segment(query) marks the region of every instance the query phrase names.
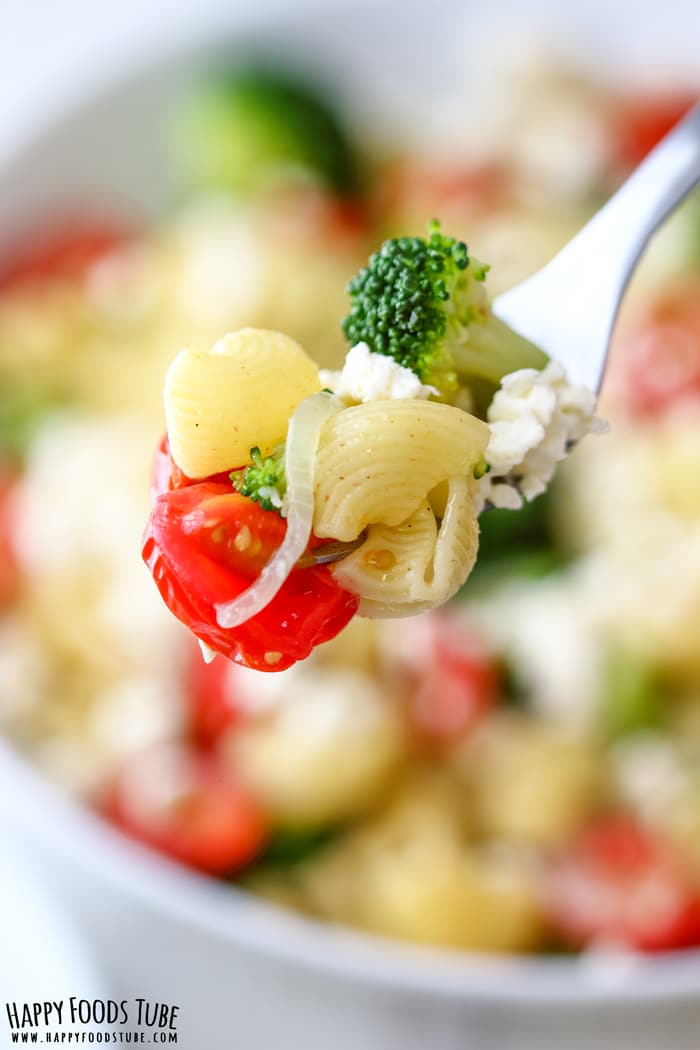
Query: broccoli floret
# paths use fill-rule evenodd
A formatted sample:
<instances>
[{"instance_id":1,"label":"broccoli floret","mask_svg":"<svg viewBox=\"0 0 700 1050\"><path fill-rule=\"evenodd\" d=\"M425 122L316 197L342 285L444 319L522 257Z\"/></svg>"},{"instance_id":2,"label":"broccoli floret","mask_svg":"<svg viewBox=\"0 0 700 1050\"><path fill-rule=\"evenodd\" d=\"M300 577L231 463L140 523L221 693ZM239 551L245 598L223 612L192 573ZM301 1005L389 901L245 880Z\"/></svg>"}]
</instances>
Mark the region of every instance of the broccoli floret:
<instances>
[{"instance_id":1,"label":"broccoli floret","mask_svg":"<svg viewBox=\"0 0 700 1050\"><path fill-rule=\"evenodd\" d=\"M243 197L258 194L273 182L300 171L313 177L330 190L346 195L352 195L359 187L359 164L355 149L339 117L314 88L295 75L260 61L249 61L208 81L194 93L183 109L177 131L177 143L182 164L194 185L227 190Z\"/></svg>"},{"instance_id":2,"label":"broccoli floret","mask_svg":"<svg viewBox=\"0 0 700 1050\"><path fill-rule=\"evenodd\" d=\"M26 453L35 434L50 411L66 405L69 401L67 393L49 383L43 384L41 377L31 383L29 379L14 383L0 372L0 460L20 461Z\"/></svg>"},{"instance_id":3,"label":"broccoli floret","mask_svg":"<svg viewBox=\"0 0 700 1050\"><path fill-rule=\"evenodd\" d=\"M647 730L658 729L663 726L665 713L669 707L659 676L643 654L631 650L621 644L609 643L603 655L601 688L598 700L601 728L609 739L616 740Z\"/></svg>"},{"instance_id":4,"label":"broccoli floret","mask_svg":"<svg viewBox=\"0 0 700 1050\"><path fill-rule=\"evenodd\" d=\"M260 504L264 510L281 510L286 490L285 459L285 444L274 449L271 455L263 458L260 449L256 447L250 450L251 463L243 469L232 472L230 477L236 491Z\"/></svg>"},{"instance_id":5,"label":"broccoli floret","mask_svg":"<svg viewBox=\"0 0 700 1050\"><path fill-rule=\"evenodd\" d=\"M343 332L352 345L363 341L375 352L385 354L416 373L422 382L436 387L447 398L463 386L498 383L503 376L524 367L544 368L548 359L544 353L493 315L484 282L489 268L469 255L466 244L442 233L437 220L430 224L427 237L404 237L388 240L371 257L367 266L348 283L352 310L342 323Z\"/></svg>"}]
</instances>

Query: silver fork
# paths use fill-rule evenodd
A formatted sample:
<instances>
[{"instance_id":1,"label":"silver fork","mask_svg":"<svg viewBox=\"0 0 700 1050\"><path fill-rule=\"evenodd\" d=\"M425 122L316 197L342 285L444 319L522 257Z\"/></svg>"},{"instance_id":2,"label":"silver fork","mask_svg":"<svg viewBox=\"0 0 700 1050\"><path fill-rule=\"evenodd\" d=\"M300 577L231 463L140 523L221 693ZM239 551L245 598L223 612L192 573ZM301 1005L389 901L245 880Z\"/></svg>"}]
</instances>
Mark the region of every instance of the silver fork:
<instances>
[{"instance_id":1,"label":"silver fork","mask_svg":"<svg viewBox=\"0 0 700 1050\"><path fill-rule=\"evenodd\" d=\"M625 289L652 234L700 180L700 106L699 102L641 163L610 200L552 260L537 273L495 299L493 309L500 318L564 365L571 380L599 391L613 327Z\"/></svg>"},{"instance_id":2,"label":"silver fork","mask_svg":"<svg viewBox=\"0 0 700 1050\"><path fill-rule=\"evenodd\" d=\"M495 314L565 367L569 378L596 391L600 389L612 331L625 289L650 238L663 221L700 181L700 106L699 102L645 159L606 204L548 264L532 276L495 299L492 306ZM350 544L334 543L317 548L299 562L305 565L338 562L363 542L364 536Z\"/></svg>"}]
</instances>

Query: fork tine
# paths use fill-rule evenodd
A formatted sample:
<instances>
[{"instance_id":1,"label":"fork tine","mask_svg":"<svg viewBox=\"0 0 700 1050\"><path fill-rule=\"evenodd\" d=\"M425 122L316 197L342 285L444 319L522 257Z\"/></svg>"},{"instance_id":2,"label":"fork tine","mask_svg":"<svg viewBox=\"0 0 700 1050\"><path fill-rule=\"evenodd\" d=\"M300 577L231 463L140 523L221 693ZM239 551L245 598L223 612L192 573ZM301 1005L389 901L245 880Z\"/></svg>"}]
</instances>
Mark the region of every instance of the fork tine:
<instances>
[{"instance_id":1,"label":"fork tine","mask_svg":"<svg viewBox=\"0 0 700 1050\"><path fill-rule=\"evenodd\" d=\"M700 102L655 148L600 211L583 228L543 269L493 301L495 314L564 365L571 379L599 391L612 332L623 294L647 244L658 227L700 181Z\"/></svg>"}]
</instances>

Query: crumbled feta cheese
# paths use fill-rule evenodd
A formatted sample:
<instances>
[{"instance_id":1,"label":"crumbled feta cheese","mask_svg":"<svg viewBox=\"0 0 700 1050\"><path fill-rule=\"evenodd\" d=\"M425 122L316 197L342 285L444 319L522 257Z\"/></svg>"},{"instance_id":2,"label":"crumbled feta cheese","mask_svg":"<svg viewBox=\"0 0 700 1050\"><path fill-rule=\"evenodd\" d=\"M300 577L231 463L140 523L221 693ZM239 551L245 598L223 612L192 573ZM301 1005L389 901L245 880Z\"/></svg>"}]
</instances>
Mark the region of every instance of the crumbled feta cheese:
<instances>
[{"instance_id":1,"label":"crumbled feta cheese","mask_svg":"<svg viewBox=\"0 0 700 1050\"><path fill-rule=\"evenodd\" d=\"M176 224L175 231L182 258L177 290L178 301L187 316L197 323L224 329L235 327L234 320L245 317L257 317L264 305L265 289L265 264L261 248L261 238L251 216L241 209L232 206L228 200L214 196L203 200L186 209Z\"/></svg>"},{"instance_id":2,"label":"crumbled feta cheese","mask_svg":"<svg viewBox=\"0 0 700 1050\"><path fill-rule=\"evenodd\" d=\"M656 664L673 670L673 677L695 675L700 667L698 628L700 621L700 492L696 481L700 467L700 417L684 416L646 421L643 427L618 424L614 437L603 444L587 443L577 452L575 469L565 471L565 499L560 503L564 529L578 549L588 550L589 575L586 600L595 600L600 627L634 649L645 651Z\"/></svg>"},{"instance_id":3,"label":"crumbled feta cheese","mask_svg":"<svg viewBox=\"0 0 700 1050\"><path fill-rule=\"evenodd\" d=\"M557 463L565 458L572 446L587 433L604 429L604 424L594 415L595 394L585 387L569 385L563 367L552 360L543 370L523 369L505 376L488 409L488 419L491 435L486 455L491 471L477 483L477 510L487 505L518 510L524 499L530 500L546 490Z\"/></svg>"},{"instance_id":4,"label":"crumbled feta cheese","mask_svg":"<svg viewBox=\"0 0 700 1050\"><path fill-rule=\"evenodd\" d=\"M283 705L289 695L299 696L305 690L303 665L295 664L284 670L271 674L262 674L258 671L228 661L225 671L222 687L222 692L226 701L230 702L232 707L241 712L247 717L254 718L270 714Z\"/></svg>"},{"instance_id":5,"label":"crumbled feta cheese","mask_svg":"<svg viewBox=\"0 0 700 1050\"><path fill-rule=\"evenodd\" d=\"M116 767L131 754L153 744L177 738L183 731L186 707L184 691L172 675L169 682L163 677L152 674L148 669L132 675L127 674L111 686L105 686L98 703L94 705L86 721L86 740L94 756L100 755L103 772Z\"/></svg>"},{"instance_id":6,"label":"crumbled feta cheese","mask_svg":"<svg viewBox=\"0 0 700 1050\"><path fill-rule=\"evenodd\" d=\"M606 118L605 106L599 89L588 77L582 76L570 67L554 65L547 56L547 45L535 35L529 40L519 33L513 42L512 56L500 61L500 73L489 94L488 103L493 111L491 138L508 167L518 172L520 192L547 202L551 206L553 198L577 199L586 196L604 184L610 170L613 153L613 141Z\"/></svg>"},{"instance_id":7,"label":"crumbled feta cheese","mask_svg":"<svg viewBox=\"0 0 700 1050\"><path fill-rule=\"evenodd\" d=\"M588 586L586 566L582 565L538 580L514 578L494 587L469 606L469 615L482 633L497 650L506 654L516 668L533 710L552 722L577 732L589 730L598 723L598 701L601 677L601 634L596 625L597 606Z\"/></svg>"},{"instance_id":8,"label":"crumbled feta cheese","mask_svg":"<svg viewBox=\"0 0 700 1050\"><path fill-rule=\"evenodd\" d=\"M613 788L622 801L642 815L644 819L661 826L668 820L668 814L678 803L687 787L687 778L682 765L678 748L672 739L660 733L647 731L620 741L611 751Z\"/></svg>"},{"instance_id":9,"label":"crumbled feta cheese","mask_svg":"<svg viewBox=\"0 0 700 1050\"><path fill-rule=\"evenodd\" d=\"M321 370L319 374L322 384L344 400L357 403L386 399L425 399L438 392L434 387L423 384L411 370L400 365L385 355L372 352L366 344L361 341L348 351L342 371Z\"/></svg>"},{"instance_id":10,"label":"crumbled feta cheese","mask_svg":"<svg viewBox=\"0 0 700 1050\"><path fill-rule=\"evenodd\" d=\"M549 104L538 106L534 114L535 119L520 119L509 137L509 160L520 168L532 192L539 191L540 200L548 194L575 198L600 185L608 171L610 160L609 134L601 117L598 101L583 94L564 98L562 90L548 97Z\"/></svg>"},{"instance_id":11,"label":"crumbled feta cheese","mask_svg":"<svg viewBox=\"0 0 700 1050\"><path fill-rule=\"evenodd\" d=\"M137 549L148 507L148 450L154 438L154 428L135 417L113 417L101 419L57 414L46 421L37 434L30 449L27 467L18 495L18 551L23 569L33 577L39 578L53 572L67 571L96 559L124 562L126 553Z\"/></svg>"},{"instance_id":12,"label":"crumbled feta cheese","mask_svg":"<svg viewBox=\"0 0 700 1050\"><path fill-rule=\"evenodd\" d=\"M47 614L55 607L56 631L79 647L84 659L104 646L135 666L167 669L171 644L177 646L182 629L167 611L137 557L148 501L148 460L157 430L137 416L116 416L101 418L56 415L44 423L33 441L17 499L17 548L22 568L34 595L33 600Z\"/></svg>"}]
</instances>

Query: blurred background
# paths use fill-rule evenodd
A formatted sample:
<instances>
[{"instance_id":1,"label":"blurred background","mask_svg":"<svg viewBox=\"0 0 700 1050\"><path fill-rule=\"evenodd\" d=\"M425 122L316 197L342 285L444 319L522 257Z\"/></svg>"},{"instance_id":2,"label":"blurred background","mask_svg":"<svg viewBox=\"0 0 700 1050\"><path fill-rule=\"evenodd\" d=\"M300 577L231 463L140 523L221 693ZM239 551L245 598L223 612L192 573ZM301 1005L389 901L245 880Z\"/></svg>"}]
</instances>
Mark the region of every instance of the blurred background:
<instances>
[{"instance_id":1,"label":"blurred background","mask_svg":"<svg viewBox=\"0 0 700 1050\"><path fill-rule=\"evenodd\" d=\"M434 216L491 267L491 294L513 285L550 259L700 96L700 15L684 2L645 20L624 0L600 12L578 3L503 2L484 12L453 4L266 1L257 4L148 2L105 9L85 3L30 3L2 13L0 120L0 732L0 834L0 997L12 1006L0 1020L0 1045L13 1045L25 1001L127 1001L130 1022L102 1030L136 1031L137 998L178 1006L177 1043L189 1049L508 1048L589 1047L614 1038L618 1047L697 1046L700 981L700 196L693 194L654 241L625 302L600 408L612 431L577 448L548 493L519 511L484 515L478 568L449 609L393 624L359 620L290 671L263 676L218 659L206 665L192 637L166 612L139 557L153 453L162 437L161 377L180 345L208 347L226 331L253 324L288 332L327 368L342 362L346 282L385 236L421 234ZM71 1026L65 1015L24 1029L101 1031L93 1010Z\"/></svg>"}]
</instances>

